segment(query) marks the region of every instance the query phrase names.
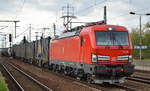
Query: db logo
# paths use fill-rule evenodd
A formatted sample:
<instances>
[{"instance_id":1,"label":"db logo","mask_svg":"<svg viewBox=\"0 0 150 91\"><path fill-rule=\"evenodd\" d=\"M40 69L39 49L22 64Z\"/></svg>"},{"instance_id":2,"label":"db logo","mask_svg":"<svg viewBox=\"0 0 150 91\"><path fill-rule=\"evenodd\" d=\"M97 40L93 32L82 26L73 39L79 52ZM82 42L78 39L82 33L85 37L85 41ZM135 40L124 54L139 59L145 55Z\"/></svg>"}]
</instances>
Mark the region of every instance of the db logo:
<instances>
[{"instance_id":1,"label":"db logo","mask_svg":"<svg viewBox=\"0 0 150 91\"><path fill-rule=\"evenodd\" d=\"M129 51L123 51L123 53L129 53Z\"/></svg>"},{"instance_id":2,"label":"db logo","mask_svg":"<svg viewBox=\"0 0 150 91\"><path fill-rule=\"evenodd\" d=\"M116 57L112 57L111 59L112 61L116 61Z\"/></svg>"}]
</instances>

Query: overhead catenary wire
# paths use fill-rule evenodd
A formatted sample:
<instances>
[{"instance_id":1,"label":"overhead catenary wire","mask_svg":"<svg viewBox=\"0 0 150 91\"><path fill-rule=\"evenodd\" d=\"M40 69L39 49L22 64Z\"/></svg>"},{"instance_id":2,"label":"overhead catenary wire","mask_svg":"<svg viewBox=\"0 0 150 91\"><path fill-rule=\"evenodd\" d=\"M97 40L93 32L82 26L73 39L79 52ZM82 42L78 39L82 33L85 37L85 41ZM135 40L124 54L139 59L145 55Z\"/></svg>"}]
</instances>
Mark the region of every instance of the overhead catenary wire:
<instances>
[{"instance_id":1,"label":"overhead catenary wire","mask_svg":"<svg viewBox=\"0 0 150 91\"><path fill-rule=\"evenodd\" d=\"M5 26L2 28L0 28L0 30L2 30L8 27L9 26Z\"/></svg>"},{"instance_id":2,"label":"overhead catenary wire","mask_svg":"<svg viewBox=\"0 0 150 91\"><path fill-rule=\"evenodd\" d=\"M97 2L95 1L93 5L90 6L80 10L74 13L79 13L81 16L81 13L83 13L89 9L90 9L104 3L108 1L111 1L109 0L105 0ZM103 6L102 7L103 9Z\"/></svg>"},{"instance_id":3,"label":"overhead catenary wire","mask_svg":"<svg viewBox=\"0 0 150 91\"><path fill-rule=\"evenodd\" d=\"M97 3L96 2L92 5L83 9L76 12L74 13L81 13L79 14L84 13L84 11L88 11L87 10L96 6L104 3L108 1L106 0L102 0L104 1L101 1Z\"/></svg>"},{"instance_id":4,"label":"overhead catenary wire","mask_svg":"<svg viewBox=\"0 0 150 91\"><path fill-rule=\"evenodd\" d=\"M95 1L95 4L88 7L83 10L85 10L99 5L100 4L101 4L107 1L108 0L104 0L102 1L101 1L97 3ZM25 3L25 0L24 1ZM80 11L79 10L79 12L80 12ZM116 17L115 16L115 18L116 18ZM119 18L119 17L118 16L118 18Z\"/></svg>"},{"instance_id":5,"label":"overhead catenary wire","mask_svg":"<svg viewBox=\"0 0 150 91\"><path fill-rule=\"evenodd\" d=\"M22 3L20 7L20 3L18 8L20 10L17 11L16 9L16 13L15 16L12 16L12 19L17 20L18 16L22 11L24 7L26 0L23 0L23 2L20 2ZM14 33L12 29L11 28L13 27L9 27L9 29L7 30L12 31L11 33L13 36L13 32ZM10 26L10 23L9 22L7 26ZM13 40L12 43L13 45ZM15 38L14 36L13 38Z\"/></svg>"},{"instance_id":6,"label":"overhead catenary wire","mask_svg":"<svg viewBox=\"0 0 150 91\"><path fill-rule=\"evenodd\" d=\"M84 11L88 11L86 10L90 9L94 7L98 7L96 6L109 2L114 0L102 0L104 1L100 1L98 2L94 1L94 2L95 3L90 6L76 12L77 13L84 13ZM107 5L104 5L100 7L103 8L104 6L108 6ZM116 0L114 1L118 1L120 0Z\"/></svg>"},{"instance_id":7,"label":"overhead catenary wire","mask_svg":"<svg viewBox=\"0 0 150 91\"><path fill-rule=\"evenodd\" d=\"M105 1L101 1L97 3L95 2L96 3L92 5L77 12L75 13L84 13L84 11L88 11L86 10L97 6L106 2L110 1L112 0L103 0ZM120 15L110 18L108 18L108 20L112 20L118 18L120 18L124 16L128 16L129 14L128 13L130 12L126 12L126 13ZM143 8L145 9L136 10L136 12L139 12L150 8ZM131 0L129 0L129 4L131 5Z\"/></svg>"},{"instance_id":8,"label":"overhead catenary wire","mask_svg":"<svg viewBox=\"0 0 150 91\"><path fill-rule=\"evenodd\" d=\"M112 19L120 18L124 16L129 16L129 12L126 12L126 13L119 15L115 17L109 18L109 20ZM145 8L143 9L137 10L134 12L139 12L145 10L150 10L150 8Z\"/></svg>"},{"instance_id":9,"label":"overhead catenary wire","mask_svg":"<svg viewBox=\"0 0 150 91\"><path fill-rule=\"evenodd\" d=\"M133 0L129 0L129 10L123 14L113 17L108 18L108 20L114 20L119 18L123 18L125 16L129 16L129 11L132 11L130 7L131 7L131 3L133 3L131 1ZM145 10L150 10L150 8L143 8L138 10L134 11L136 12L139 12ZM130 19L131 18L133 17L126 17ZM135 18L131 20L137 19Z\"/></svg>"},{"instance_id":10,"label":"overhead catenary wire","mask_svg":"<svg viewBox=\"0 0 150 91\"><path fill-rule=\"evenodd\" d=\"M15 20L17 20L18 16L23 10L24 6L26 2L26 0L23 0L22 5L17 8L20 10L17 11L16 9L16 13L15 16L11 16L13 17L12 18L14 17L14 21ZM9 22L8 27L10 24ZM19 5L20 5L20 4L19 3ZM10 31L10 28L9 29Z\"/></svg>"},{"instance_id":11,"label":"overhead catenary wire","mask_svg":"<svg viewBox=\"0 0 150 91\"><path fill-rule=\"evenodd\" d=\"M28 27L27 29L18 35L17 34L16 38L23 34L30 29Z\"/></svg>"},{"instance_id":12,"label":"overhead catenary wire","mask_svg":"<svg viewBox=\"0 0 150 91\"><path fill-rule=\"evenodd\" d=\"M21 10L18 10L18 12L15 17L15 21L16 20L21 12L22 12L26 2L26 0L23 0L22 5L18 8ZM17 12L17 11L16 10L16 12Z\"/></svg>"}]
</instances>

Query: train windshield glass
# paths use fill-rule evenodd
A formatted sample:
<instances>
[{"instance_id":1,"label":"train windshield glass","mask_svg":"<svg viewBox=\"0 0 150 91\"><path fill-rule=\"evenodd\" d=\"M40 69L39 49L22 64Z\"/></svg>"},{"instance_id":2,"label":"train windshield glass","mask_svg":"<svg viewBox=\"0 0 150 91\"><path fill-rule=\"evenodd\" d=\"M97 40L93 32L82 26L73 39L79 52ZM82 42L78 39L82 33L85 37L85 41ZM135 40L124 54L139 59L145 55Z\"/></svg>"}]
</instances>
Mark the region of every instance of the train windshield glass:
<instances>
[{"instance_id":1,"label":"train windshield glass","mask_svg":"<svg viewBox=\"0 0 150 91\"><path fill-rule=\"evenodd\" d=\"M95 32L96 38L96 45L112 46L118 46L116 45L121 46L125 46L129 45L128 40L128 32L124 31L97 31Z\"/></svg>"}]
</instances>

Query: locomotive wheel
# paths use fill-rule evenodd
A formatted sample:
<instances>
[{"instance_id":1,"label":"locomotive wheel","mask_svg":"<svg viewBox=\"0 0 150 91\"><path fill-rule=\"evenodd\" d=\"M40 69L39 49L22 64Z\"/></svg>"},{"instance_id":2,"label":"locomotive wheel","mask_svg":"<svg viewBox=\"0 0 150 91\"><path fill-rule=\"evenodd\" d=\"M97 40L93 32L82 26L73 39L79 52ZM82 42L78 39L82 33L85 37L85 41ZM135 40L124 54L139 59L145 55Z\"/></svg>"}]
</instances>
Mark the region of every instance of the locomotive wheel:
<instances>
[{"instance_id":1,"label":"locomotive wheel","mask_svg":"<svg viewBox=\"0 0 150 91\"><path fill-rule=\"evenodd\" d=\"M53 65L52 64L48 64L49 71L50 70L54 69L52 67Z\"/></svg>"},{"instance_id":2,"label":"locomotive wheel","mask_svg":"<svg viewBox=\"0 0 150 91\"><path fill-rule=\"evenodd\" d=\"M52 71L55 72L55 65L52 65Z\"/></svg>"},{"instance_id":3,"label":"locomotive wheel","mask_svg":"<svg viewBox=\"0 0 150 91\"><path fill-rule=\"evenodd\" d=\"M67 71L65 69L64 74L67 75Z\"/></svg>"},{"instance_id":4,"label":"locomotive wheel","mask_svg":"<svg viewBox=\"0 0 150 91\"><path fill-rule=\"evenodd\" d=\"M89 83L93 83L93 80L89 77L87 77L87 82Z\"/></svg>"},{"instance_id":5,"label":"locomotive wheel","mask_svg":"<svg viewBox=\"0 0 150 91\"><path fill-rule=\"evenodd\" d=\"M32 60L31 58L29 63L32 64Z\"/></svg>"},{"instance_id":6,"label":"locomotive wheel","mask_svg":"<svg viewBox=\"0 0 150 91\"><path fill-rule=\"evenodd\" d=\"M87 82L90 83L94 83L94 82L90 74L88 74L87 77Z\"/></svg>"},{"instance_id":7,"label":"locomotive wheel","mask_svg":"<svg viewBox=\"0 0 150 91\"><path fill-rule=\"evenodd\" d=\"M42 60L39 60L38 62L38 66L41 67L42 67Z\"/></svg>"},{"instance_id":8,"label":"locomotive wheel","mask_svg":"<svg viewBox=\"0 0 150 91\"><path fill-rule=\"evenodd\" d=\"M57 73L61 72L59 70L59 65L56 65L56 73Z\"/></svg>"}]
</instances>

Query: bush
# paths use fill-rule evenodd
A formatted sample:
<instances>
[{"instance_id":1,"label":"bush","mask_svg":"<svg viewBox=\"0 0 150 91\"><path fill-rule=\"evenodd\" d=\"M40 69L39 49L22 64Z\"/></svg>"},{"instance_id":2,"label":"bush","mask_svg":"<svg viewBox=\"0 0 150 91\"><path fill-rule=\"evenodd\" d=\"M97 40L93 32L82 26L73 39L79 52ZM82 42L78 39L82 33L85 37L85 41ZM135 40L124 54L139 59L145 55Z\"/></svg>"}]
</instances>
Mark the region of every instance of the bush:
<instances>
[{"instance_id":1,"label":"bush","mask_svg":"<svg viewBox=\"0 0 150 91\"><path fill-rule=\"evenodd\" d=\"M2 75L0 71L0 91L9 91L8 88L8 86L6 82L5 83L5 79Z\"/></svg>"}]
</instances>

